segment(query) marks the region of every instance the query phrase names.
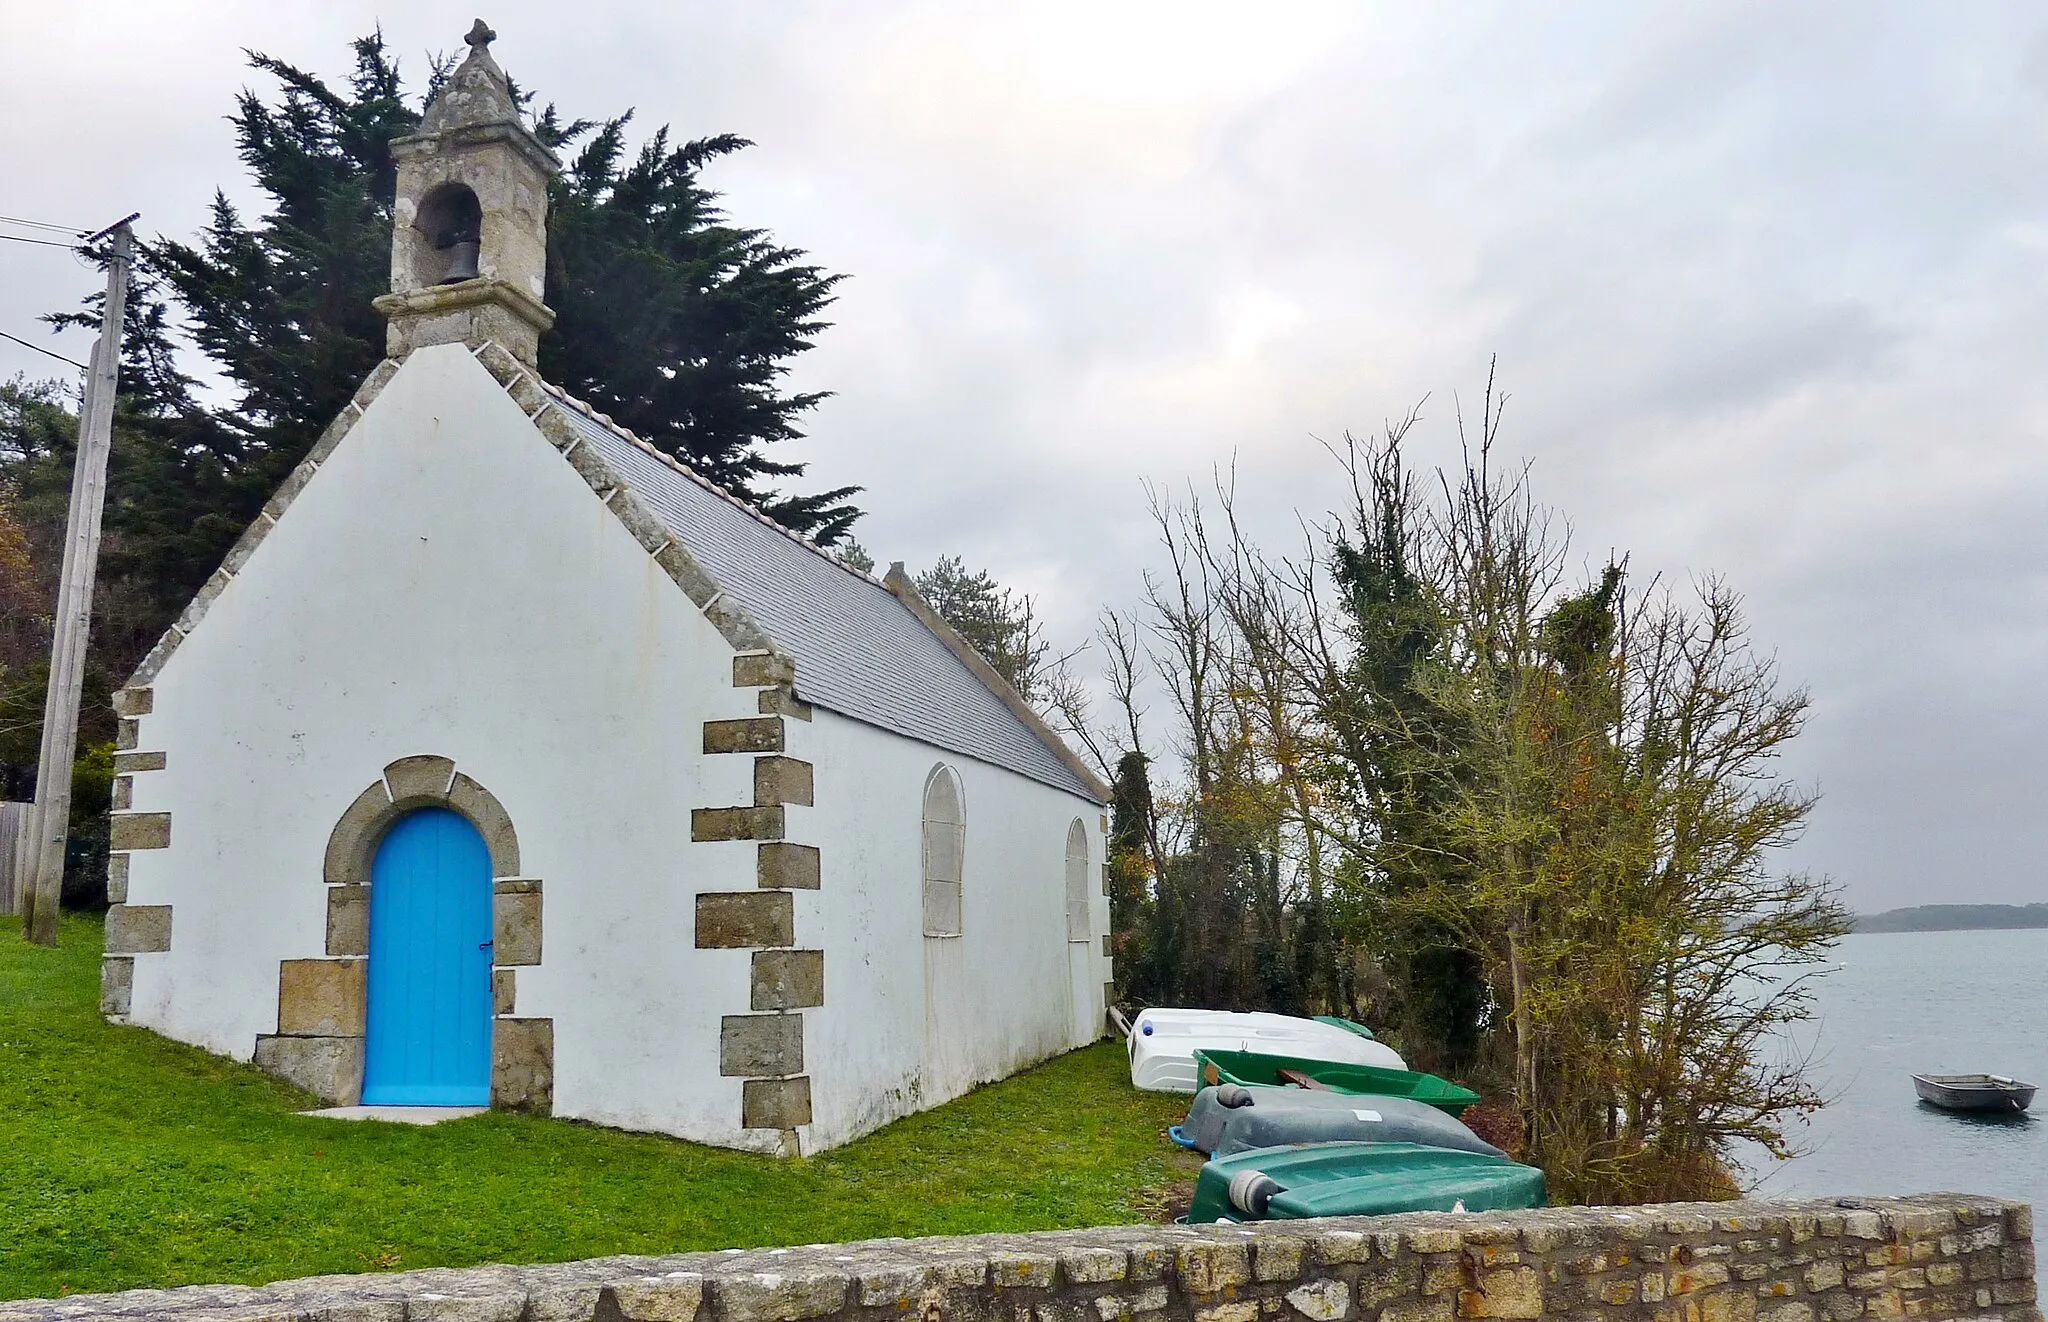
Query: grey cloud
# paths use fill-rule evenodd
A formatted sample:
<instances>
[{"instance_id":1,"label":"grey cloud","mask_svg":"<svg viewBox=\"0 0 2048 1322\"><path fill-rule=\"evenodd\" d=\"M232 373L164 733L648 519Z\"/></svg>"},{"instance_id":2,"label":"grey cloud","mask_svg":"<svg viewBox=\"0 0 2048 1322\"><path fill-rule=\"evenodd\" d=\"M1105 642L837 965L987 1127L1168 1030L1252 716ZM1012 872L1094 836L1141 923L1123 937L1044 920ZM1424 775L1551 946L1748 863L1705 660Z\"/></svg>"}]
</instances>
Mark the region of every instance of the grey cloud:
<instances>
[{"instance_id":1,"label":"grey cloud","mask_svg":"<svg viewBox=\"0 0 2048 1322\"><path fill-rule=\"evenodd\" d=\"M793 449L818 484L865 483L863 541L883 560L958 552L1042 593L1056 627L1077 638L1102 603L1130 605L1151 557L1140 480L1200 484L1235 455L1247 511L1265 537L1292 544L1294 508L1325 509L1333 470L1315 437L1369 429L1431 392L1418 456L1449 454L1453 391L1473 392L1495 351L1510 390L1508 445L1534 458L1540 492L1570 515L1590 561L1614 546L1674 580L1718 570L1747 593L1759 639L1816 698L1812 727L1786 768L1827 795L1795 862L1840 875L1858 904L2041 898L2048 820L2034 744L2048 717L2041 511L2048 502L2048 395L2037 366L2048 323L2048 28L2032 6L1497 5L1468 9L1303 4L1249 21L1242 7L940 4L655 7L510 0L490 15L508 69L574 114L638 107L641 126L742 133L760 143L714 175L733 213L853 276L798 384L837 391ZM225 115L250 45L339 74L347 41L377 19L366 5L187 12L129 3L90 18L42 10L9 35L36 55L5 88L7 178L34 181L33 205L85 219L141 206L153 227L189 234L214 184L240 185ZM0 248L0 328L15 332L91 287L83 272ZM406 53L450 47L474 15L432 0L384 19L387 36ZM110 51L92 35L110 21L131 33ZM0 345L0 374L38 365Z\"/></svg>"}]
</instances>

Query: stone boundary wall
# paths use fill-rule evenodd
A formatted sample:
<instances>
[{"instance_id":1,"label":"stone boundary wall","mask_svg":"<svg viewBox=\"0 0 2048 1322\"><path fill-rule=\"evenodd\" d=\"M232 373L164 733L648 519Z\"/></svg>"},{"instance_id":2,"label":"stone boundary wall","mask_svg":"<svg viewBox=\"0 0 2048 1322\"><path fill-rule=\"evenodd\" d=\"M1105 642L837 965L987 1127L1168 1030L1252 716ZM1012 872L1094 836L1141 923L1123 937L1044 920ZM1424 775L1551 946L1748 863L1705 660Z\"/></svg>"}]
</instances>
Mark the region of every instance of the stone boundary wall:
<instances>
[{"instance_id":1,"label":"stone boundary wall","mask_svg":"<svg viewBox=\"0 0 2048 1322\"><path fill-rule=\"evenodd\" d=\"M2036 1322L2031 1209L1984 1197L1940 1194L1896 1199L1723 1203L1273 1222L1254 1227L1145 1226L603 1259L564 1264L309 1278L262 1287L218 1286L0 1303L0 1322L135 1318L268 1322L803 1322L1451 1322L1463 1318L1700 1322L1845 1322L1849 1319L1952 1318Z\"/></svg>"}]
</instances>

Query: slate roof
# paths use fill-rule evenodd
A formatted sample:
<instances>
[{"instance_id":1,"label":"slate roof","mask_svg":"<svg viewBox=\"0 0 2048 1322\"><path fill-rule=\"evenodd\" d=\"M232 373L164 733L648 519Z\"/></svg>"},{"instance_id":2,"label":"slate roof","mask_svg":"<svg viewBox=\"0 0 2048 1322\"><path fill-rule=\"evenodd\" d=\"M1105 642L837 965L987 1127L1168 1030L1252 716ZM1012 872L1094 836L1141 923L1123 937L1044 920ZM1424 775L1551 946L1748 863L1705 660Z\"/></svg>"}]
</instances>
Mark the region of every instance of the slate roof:
<instances>
[{"instance_id":1,"label":"slate roof","mask_svg":"<svg viewBox=\"0 0 2048 1322\"><path fill-rule=\"evenodd\" d=\"M887 587L769 520L638 438L590 414L565 396L561 413L725 591L742 605L777 647L796 661L796 693L805 701L952 752L1002 767L1098 803L1100 794L995 694Z\"/></svg>"}]
</instances>

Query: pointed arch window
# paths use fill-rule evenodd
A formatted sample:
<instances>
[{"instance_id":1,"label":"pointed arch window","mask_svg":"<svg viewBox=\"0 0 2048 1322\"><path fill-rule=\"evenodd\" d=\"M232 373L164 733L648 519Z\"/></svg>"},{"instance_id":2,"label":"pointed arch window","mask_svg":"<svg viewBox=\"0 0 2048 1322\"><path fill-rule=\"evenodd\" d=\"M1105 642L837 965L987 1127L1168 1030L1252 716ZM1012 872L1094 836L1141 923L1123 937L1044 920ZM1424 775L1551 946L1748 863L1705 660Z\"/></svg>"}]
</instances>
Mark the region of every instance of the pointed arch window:
<instances>
[{"instance_id":1,"label":"pointed arch window","mask_svg":"<svg viewBox=\"0 0 2048 1322\"><path fill-rule=\"evenodd\" d=\"M1071 823L1067 835L1065 865L1065 879L1067 938L1070 942L1087 942L1090 938L1088 881L1089 869L1089 851L1086 830L1082 820L1076 817Z\"/></svg>"},{"instance_id":2,"label":"pointed arch window","mask_svg":"<svg viewBox=\"0 0 2048 1322\"><path fill-rule=\"evenodd\" d=\"M962 934L962 876L964 853L964 816L961 789L957 774L944 764L935 767L926 783L923 804L923 931L927 937L956 937Z\"/></svg>"}]
</instances>

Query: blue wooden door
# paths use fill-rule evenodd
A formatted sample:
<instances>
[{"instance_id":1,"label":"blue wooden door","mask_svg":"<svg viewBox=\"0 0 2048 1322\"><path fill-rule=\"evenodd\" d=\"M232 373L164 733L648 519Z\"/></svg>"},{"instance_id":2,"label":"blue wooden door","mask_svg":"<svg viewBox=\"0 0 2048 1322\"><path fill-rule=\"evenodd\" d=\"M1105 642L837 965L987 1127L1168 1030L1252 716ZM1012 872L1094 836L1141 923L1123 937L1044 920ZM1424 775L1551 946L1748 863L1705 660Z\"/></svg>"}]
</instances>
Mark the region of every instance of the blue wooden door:
<instances>
[{"instance_id":1,"label":"blue wooden door","mask_svg":"<svg viewBox=\"0 0 2048 1322\"><path fill-rule=\"evenodd\" d=\"M488 849L476 829L460 814L431 807L398 819L381 842L372 866L364 1104L477 1106L488 1105L491 1015L491 869Z\"/></svg>"}]
</instances>

